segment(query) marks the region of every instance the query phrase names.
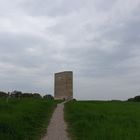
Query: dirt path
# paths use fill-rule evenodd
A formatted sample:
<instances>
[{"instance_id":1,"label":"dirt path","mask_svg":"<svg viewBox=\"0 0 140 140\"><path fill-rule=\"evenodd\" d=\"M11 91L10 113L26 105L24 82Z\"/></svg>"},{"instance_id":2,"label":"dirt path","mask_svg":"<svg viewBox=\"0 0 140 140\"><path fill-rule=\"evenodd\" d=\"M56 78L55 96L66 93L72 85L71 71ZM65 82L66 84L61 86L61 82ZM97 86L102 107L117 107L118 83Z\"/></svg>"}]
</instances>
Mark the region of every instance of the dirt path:
<instances>
[{"instance_id":1,"label":"dirt path","mask_svg":"<svg viewBox=\"0 0 140 140\"><path fill-rule=\"evenodd\" d=\"M47 131L47 135L43 138L40 140L70 140L68 137L67 131L66 133L67 126L64 120L64 113L63 111L64 107L64 103L59 103L61 104L58 104L54 112L49 125Z\"/></svg>"}]
</instances>

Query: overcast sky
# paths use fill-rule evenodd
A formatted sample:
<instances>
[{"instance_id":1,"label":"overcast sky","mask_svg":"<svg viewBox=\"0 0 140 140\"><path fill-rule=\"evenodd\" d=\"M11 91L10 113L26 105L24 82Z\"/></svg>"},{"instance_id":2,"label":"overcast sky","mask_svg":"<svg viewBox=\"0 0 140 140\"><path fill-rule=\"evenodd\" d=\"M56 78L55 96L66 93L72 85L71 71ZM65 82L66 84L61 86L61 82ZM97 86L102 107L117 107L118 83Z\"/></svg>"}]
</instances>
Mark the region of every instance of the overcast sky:
<instances>
[{"instance_id":1,"label":"overcast sky","mask_svg":"<svg viewBox=\"0 0 140 140\"><path fill-rule=\"evenodd\" d=\"M126 99L140 94L140 0L0 0L0 90L5 91L20 90L24 92L38 92L44 94L53 94L54 90L54 73L66 70L70 70L74 72L74 97L78 99L96 99L100 100L107 99Z\"/></svg>"}]
</instances>

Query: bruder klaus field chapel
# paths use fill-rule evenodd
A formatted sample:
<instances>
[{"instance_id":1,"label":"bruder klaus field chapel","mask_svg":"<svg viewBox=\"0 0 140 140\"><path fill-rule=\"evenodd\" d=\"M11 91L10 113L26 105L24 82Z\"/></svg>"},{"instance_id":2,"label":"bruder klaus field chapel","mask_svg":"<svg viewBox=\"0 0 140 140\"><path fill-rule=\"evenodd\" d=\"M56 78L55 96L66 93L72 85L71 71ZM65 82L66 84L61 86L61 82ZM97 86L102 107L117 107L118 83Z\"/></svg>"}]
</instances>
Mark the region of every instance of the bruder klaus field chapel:
<instances>
[{"instance_id":1,"label":"bruder klaus field chapel","mask_svg":"<svg viewBox=\"0 0 140 140\"><path fill-rule=\"evenodd\" d=\"M73 72L71 71L65 71L63 72L55 73L54 87L55 87L54 91L54 95L55 99L60 99L69 100L73 99Z\"/></svg>"}]
</instances>

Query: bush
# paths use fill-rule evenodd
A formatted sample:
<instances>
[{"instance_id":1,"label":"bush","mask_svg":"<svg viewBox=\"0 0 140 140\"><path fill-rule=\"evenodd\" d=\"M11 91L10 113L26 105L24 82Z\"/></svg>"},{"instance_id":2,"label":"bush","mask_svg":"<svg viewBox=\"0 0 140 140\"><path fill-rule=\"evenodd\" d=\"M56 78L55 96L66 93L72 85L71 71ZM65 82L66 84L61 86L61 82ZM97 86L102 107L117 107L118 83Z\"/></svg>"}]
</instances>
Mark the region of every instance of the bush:
<instances>
[{"instance_id":1,"label":"bush","mask_svg":"<svg viewBox=\"0 0 140 140\"><path fill-rule=\"evenodd\" d=\"M11 92L11 95L9 95L13 98L20 98L22 94L22 92L20 91L15 91Z\"/></svg>"},{"instance_id":2,"label":"bush","mask_svg":"<svg viewBox=\"0 0 140 140\"><path fill-rule=\"evenodd\" d=\"M44 95L43 98L44 99L54 100L54 97L51 95Z\"/></svg>"},{"instance_id":3,"label":"bush","mask_svg":"<svg viewBox=\"0 0 140 140\"><path fill-rule=\"evenodd\" d=\"M6 97L5 98L9 95L6 93L6 92L0 91L0 98Z\"/></svg>"},{"instance_id":4,"label":"bush","mask_svg":"<svg viewBox=\"0 0 140 140\"><path fill-rule=\"evenodd\" d=\"M21 96L21 98L32 98L33 96L33 94L31 93L23 93Z\"/></svg>"},{"instance_id":5,"label":"bush","mask_svg":"<svg viewBox=\"0 0 140 140\"><path fill-rule=\"evenodd\" d=\"M126 101L138 102L140 102L140 95L137 96L133 97L135 98L130 98Z\"/></svg>"},{"instance_id":6,"label":"bush","mask_svg":"<svg viewBox=\"0 0 140 140\"><path fill-rule=\"evenodd\" d=\"M33 96L35 98L42 98L42 96L38 93L34 93Z\"/></svg>"}]
</instances>

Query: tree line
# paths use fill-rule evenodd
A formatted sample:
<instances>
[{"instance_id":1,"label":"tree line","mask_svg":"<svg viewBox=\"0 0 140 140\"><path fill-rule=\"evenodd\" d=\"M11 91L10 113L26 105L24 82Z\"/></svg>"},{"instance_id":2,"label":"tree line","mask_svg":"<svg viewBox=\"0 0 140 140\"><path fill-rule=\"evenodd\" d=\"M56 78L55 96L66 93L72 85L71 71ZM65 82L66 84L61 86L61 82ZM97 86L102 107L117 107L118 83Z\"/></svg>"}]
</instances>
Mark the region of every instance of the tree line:
<instances>
[{"instance_id":1,"label":"tree line","mask_svg":"<svg viewBox=\"0 0 140 140\"><path fill-rule=\"evenodd\" d=\"M133 97L135 98L129 98L128 101L131 102L140 102L140 95L137 96Z\"/></svg>"},{"instance_id":2,"label":"tree line","mask_svg":"<svg viewBox=\"0 0 140 140\"><path fill-rule=\"evenodd\" d=\"M15 91L17 90L11 92L7 92L9 93L2 91L0 91L0 98L35 98L42 99L40 98L47 99L51 99L51 100L55 98L51 95L49 94L47 94L43 96L40 95L42 94L36 93L24 93L20 91Z\"/></svg>"}]
</instances>

